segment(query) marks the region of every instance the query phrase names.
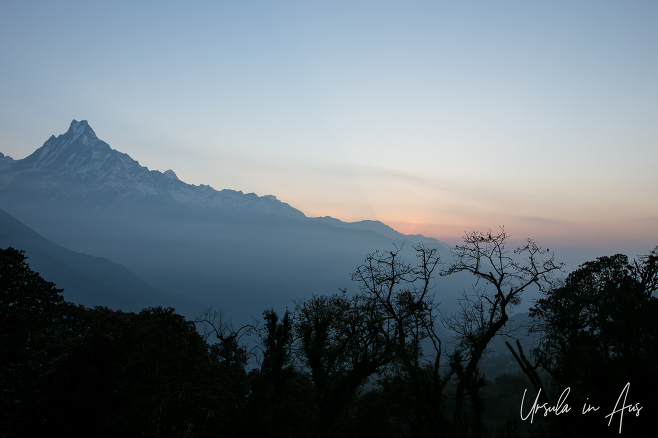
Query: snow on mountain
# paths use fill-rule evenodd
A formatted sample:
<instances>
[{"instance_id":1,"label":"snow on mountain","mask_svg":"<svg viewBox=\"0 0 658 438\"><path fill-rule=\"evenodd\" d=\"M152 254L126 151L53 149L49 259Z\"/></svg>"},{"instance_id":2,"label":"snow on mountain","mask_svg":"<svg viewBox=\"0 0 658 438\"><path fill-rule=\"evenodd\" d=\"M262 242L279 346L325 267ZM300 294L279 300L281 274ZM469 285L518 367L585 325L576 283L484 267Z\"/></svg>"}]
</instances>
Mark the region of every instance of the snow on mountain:
<instances>
[{"instance_id":1,"label":"snow on mountain","mask_svg":"<svg viewBox=\"0 0 658 438\"><path fill-rule=\"evenodd\" d=\"M126 154L113 149L98 137L86 120L79 121L73 120L67 132L56 137L52 136L34 153L22 160L13 160L9 157L0 156L0 192L15 189L56 203L69 202L95 205L94 208L127 209L135 202L156 200L183 204L203 208L215 207L235 211L256 211L294 218L305 218L303 213L269 195L259 197L253 193L245 194L240 191L228 190L217 191L206 185L195 186L182 182L171 169L165 172L153 171L141 165Z\"/></svg>"}]
</instances>

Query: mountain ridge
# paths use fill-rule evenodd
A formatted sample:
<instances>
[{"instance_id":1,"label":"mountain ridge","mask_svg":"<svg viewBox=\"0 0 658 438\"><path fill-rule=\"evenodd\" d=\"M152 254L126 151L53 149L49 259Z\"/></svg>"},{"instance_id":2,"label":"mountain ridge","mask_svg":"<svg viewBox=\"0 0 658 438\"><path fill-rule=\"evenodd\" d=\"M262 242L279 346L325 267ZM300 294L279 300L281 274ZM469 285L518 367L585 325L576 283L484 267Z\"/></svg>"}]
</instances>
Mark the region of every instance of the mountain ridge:
<instances>
[{"instance_id":1,"label":"mountain ridge","mask_svg":"<svg viewBox=\"0 0 658 438\"><path fill-rule=\"evenodd\" d=\"M73 120L67 132L56 137L52 135L40 148L22 160L14 160L0 169L0 190L28 191L32 194L56 203L69 202L87 204L94 208L107 208L106 199L113 198L110 209L127 209L135 202L141 202L145 198L156 196L167 202L186 204L202 208L212 207L238 211L259 211L265 213L297 218L306 217L303 213L271 195L259 196L228 189L218 191L206 185L195 186L179 180L172 171L161 172L142 166L127 154L113 149L98 137L86 120ZM34 181L29 177L39 173L39 181Z\"/></svg>"},{"instance_id":2,"label":"mountain ridge","mask_svg":"<svg viewBox=\"0 0 658 438\"><path fill-rule=\"evenodd\" d=\"M78 121L74 119L65 133L57 136L53 135L39 148L24 159L18 161L0 154L0 192L14 191L18 197L40 197L44 202L86 204L94 210L114 209L121 211L128 210L135 202L149 202L148 197L156 197L173 204L182 204L202 208L218 208L228 211L252 211L299 219L307 219L328 224L335 227L372 231L389 238L398 239L412 238L419 242L448 246L444 242L420 235L405 235L379 221L365 220L354 222L345 222L329 216L313 218L307 217L303 212L279 200L273 195L259 195L228 189L216 190L208 185L195 186L180 180L172 169L163 172L148 169L125 153L112 149L109 144L99 138L87 120ZM39 181L31 181L30 176L39 174ZM20 204L20 199L14 199L13 203ZM113 200L108 206L106 199Z\"/></svg>"}]
</instances>

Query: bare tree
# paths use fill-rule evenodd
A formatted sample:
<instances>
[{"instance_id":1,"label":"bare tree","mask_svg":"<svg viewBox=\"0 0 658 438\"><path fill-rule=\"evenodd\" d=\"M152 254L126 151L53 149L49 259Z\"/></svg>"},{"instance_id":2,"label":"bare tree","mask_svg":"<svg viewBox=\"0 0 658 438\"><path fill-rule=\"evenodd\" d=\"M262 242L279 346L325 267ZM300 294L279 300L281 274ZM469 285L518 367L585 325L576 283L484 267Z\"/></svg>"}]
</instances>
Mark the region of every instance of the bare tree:
<instances>
[{"instance_id":1,"label":"bare tree","mask_svg":"<svg viewBox=\"0 0 658 438\"><path fill-rule=\"evenodd\" d=\"M524 354L522 346L518 339L516 341L518 352L512 347L508 341L504 342L523 371L529 379L535 390L539 396L540 401L543 403L550 403L547 392L537 371L536 370L542 364L539 362L533 365Z\"/></svg>"},{"instance_id":2,"label":"bare tree","mask_svg":"<svg viewBox=\"0 0 658 438\"><path fill-rule=\"evenodd\" d=\"M501 226L499 233L495 233L490 230L486 233L478 232L466 233L463 245L458 245L451 249L454 259L453 264L440 275L448 275L460 272L467 272L475 276L474 294L465 296L461 303L462 307L461 312L446 319L447 327L457 332L460 339L460 346L453 356L453 366L459 378L456 390L455 422L457 426L461 425L465 393L469 393L474 404L474 411L476 415L476 436L481 432L481 422L479 418L479 390L483 383L478 369L480 361L491 340L503 330L509 318L509 312L514 306L519 304L522 293L532 285L536 285L541 291L551 287L554 272L561 270L562 264L555 263L553 253L549 250L538 247L535 241L527 238L525 245L517 248L511 253L506 247L509 236Z\"/></svg>"},{"instance_id":3,"label":"bare tree","mask_svg":"<svg viewBox=\"0 0 658 438\"><path fill-rule=\"evenodd\" d=\"M229 370L237 368L244 369L250 356L255 355L255 347L248 350L246 344L240 340L245 336L249 336L258 330L258 323L250 324L245 324L236 330L231 319L227 317L223 309L214 309L210 307L203 311L200 315L195 318L194 323L202 326L202 335L204 339L211 344L210 353L218 360ZM210 341L213 337L217 339L217 344Z\"/></svg>"}]
</instances>

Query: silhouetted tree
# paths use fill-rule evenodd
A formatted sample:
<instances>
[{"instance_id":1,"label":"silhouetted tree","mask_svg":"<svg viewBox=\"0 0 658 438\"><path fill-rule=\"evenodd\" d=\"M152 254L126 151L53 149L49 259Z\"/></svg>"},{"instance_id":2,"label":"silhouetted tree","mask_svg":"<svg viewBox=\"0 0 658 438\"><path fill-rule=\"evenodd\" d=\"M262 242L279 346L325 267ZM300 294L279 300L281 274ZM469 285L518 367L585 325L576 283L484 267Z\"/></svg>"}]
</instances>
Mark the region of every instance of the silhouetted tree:
<instances>
[{"instance_id":1,"label":"silhouetted tree","mask_svg":"<svg viewBox=\"0 0 658 438\"><path fill-rule=\"evenodd\" d=\"M45 369L49 360L58 353L57 331L65 305L61 294L62 290L55 287L54 283L46 281L28 267L24 253L13 248L0 249L0 432L2 436L20 435L25 433L28 425L41 423L41 419L34 407L39 396L35 383L38 377Z\"/></svg>"},{"instance_id":2,"label":"silhouetted tree","mask_svg":"<svg viewBox=\"0 0 658 438\"><path fill-rule=\"evenodd\" d=\"M315 388L315 398L318 410L315 432L317 436L328 436L333 433L333 428L339 417L367 379L391 361L393 356L390 346L383 335L385 321L376 303L357 294L350 297L345 292L330 296L315 296L308 300L298 302L296 307L295 330L299 339L299 350L300 358L309 371Z\"/></svg>"},{"instance_id":3,"label":"silhouetted tree","mask_svg":"<svg viewBox=\"0 0 658 438\"><path fill-rule=\"evenodd\" d=\"M218 379L223 390L222 395L226 408L222 411L226 422L231 424L234 436L246 436L248 430L247 423L249 419L247 403L250 391L250 385L247 367L249 360L253 353L247 347L247 339L257 331L258 327L254 324L245 324L236 329L230 317L226 315L223 309L216 309L207 308L194 322L202 325L203 331L202 337L210 342L209 351L210 357L218 366Z\"/></svg>"},{"instance_id":4,"label":"silhouetted tree","mask_svg":"<svg viewBox=\"0 0 658 438\"><path fill-rule=\"evenodd\" d=\"M404 261L400 254L400 249L369 254L362 265L352 275L352 279L357 282L364 300L377 310L379 316L382 320L382 337L393 352L397 371L406 375L404 379L412 388L412 402L415 406L413 429L414 435L419 436L423 421L429 425L431 432L434 436L442 436L446 429L441 412L442 392L450 376L441 376L439 368L441 357L441 340L435 332L436 309L432 281L435 269L440 263L440 258L436 250L419 245L414 247L417 263L413 265ZM400 378L388 381L389 388L394 380L400 382ZM422 347L429 348L431 352L424 352Z\"/></svg>"},{"instance_id":5,"label":"silhouetted tree","mask_svg":"<svg viewBox=\"0 0 658 438\"><path fill-rule=\"evenodd\" d=\"M480 389L483 385L483 379L479 372L479 363L491 340L499 334L509 319L509 311L520 302L521 294L532 285L536 285L541 290L545 290L553 284L553 274L560 270L562 265L555 263L553 253L537 246L533 240L527 239L526 244L516 249L511 253L506 247L509 236L501 226L500 232L494 234L490 229L487 233L477 232L467 233L464 238L464 244L455 246L451 251L455 261L442 275L448 275L460 272L467 272L475 276L474 294L465 294L462 300L460 313L452 315L446 319L446 326L457 333L460 338L459 351L453 355L452 363L459 380L456 388L455 425L461 427L465 393L468 393L473 403L475 416L473 424L475 436L480 436L482 431ZM461 361L466 362L462 369Z\"/></svg>"},{"instance_id":6,"label":"silhouetted tree","mask_svg":"<svg viewBox=\"0 0 658 438\"><path fill-rule=\"evenodd\" d=\"M531 315L534 319L534 330L542 334L541 343L534 351L537 360L553 379L557 391L571 386L571 398L583 403L587 398L594 406L613 403L627 382L631 382L630 397L644 405L652 405L658 386L658 328L655 323L658 318L658 300L653 296L658 288L658 253L656 248L648 255L631 262L622 254L598 258L594 261L585 263L567 277L563 284L544 293L531 310ZM594 415L574 417L562 428L576 435L588 431L610 432L606 422ZM646 416L636 420L624 420L624 431L637 434L650 420Z\"/></svg>"},{"instance_id":7,"label":"silhouetted tree","mask_svg":"<svg viewBox=\"0 0 658 438\"><path fill-rule=\"evenodd\" d=\"M211 340L210 352L214 359L218 361L228 371L243 377L247 375L245 369L248 361L248 356L247 347L240 341L243 337L251 335L254 331L254 325L246 324L236 330L230 318L227 317L223 309L216 310L211 307L202 312L201 316L197 316L194 322L201 325L203 329L203 339L207 341Z\"/></svg>"},{"instance_id":8,"label":"silhouetted tree","mask_svg":"<svg viewBox=\"0 0 658 438\"><path fill-rule=\"evenodd\" d=\"M230 428L232 409L231 398L220 382L221 371L208 355L208 346L197 332L193 323L186 320L171 309L154 308L146 309L137 314L97 308L90 311L89 328L84 335L72 343L66 352L54 361L40 379L40 386L46 395L41 403L47 415L42 434L55 433L70 436L98 437L111 436L185 436L189 435L208 436Z\"/></svg>"},{"instance_id":9,"label":"silhouetted tree","mask_svg":"<svg viewBox=\"0 0 658 438\"><path fill-rule=\"evenodd\" d=\"M255 369L250 372L249 418L254 436L271 437L309 436L314 429L312 419L317 415L313 407L313 386L307 375L295 369L293 362L294 321L291 313L286 310L282 318L272 309L263 312L264 324L260 334L263 351L262 365L259 370Z\"/></svg>"}]
</instances>

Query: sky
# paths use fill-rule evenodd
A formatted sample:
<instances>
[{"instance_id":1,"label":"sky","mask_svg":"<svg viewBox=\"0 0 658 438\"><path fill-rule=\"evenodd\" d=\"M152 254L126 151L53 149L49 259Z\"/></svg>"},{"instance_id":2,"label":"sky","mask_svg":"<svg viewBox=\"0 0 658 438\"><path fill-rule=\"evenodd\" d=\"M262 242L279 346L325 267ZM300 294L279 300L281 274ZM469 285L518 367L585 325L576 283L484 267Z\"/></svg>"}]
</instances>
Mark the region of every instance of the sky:
<instances>
[{"instance_id":1,"label":"sky","mask_svg":"<svg viewBox=\"0 0 658 438\"><path fill-rule=\"evenodd\" d=\"M379 220L406 234L418 233L456 244L466 231L503 227L515 238L531 237L543 245L594 251L650 251L658 242L658 2L648 1L312 1L112 1L2 1L0 14L0 152L21 160L54 135L65 133L72 119L87 120L101 139L153 170L173 169L182 181L275 196L311 217L328 215L346 221Z\"/></svg>"}]
</instances>

